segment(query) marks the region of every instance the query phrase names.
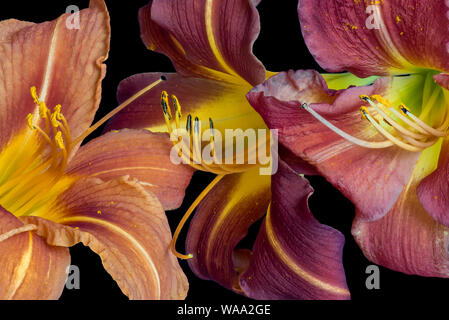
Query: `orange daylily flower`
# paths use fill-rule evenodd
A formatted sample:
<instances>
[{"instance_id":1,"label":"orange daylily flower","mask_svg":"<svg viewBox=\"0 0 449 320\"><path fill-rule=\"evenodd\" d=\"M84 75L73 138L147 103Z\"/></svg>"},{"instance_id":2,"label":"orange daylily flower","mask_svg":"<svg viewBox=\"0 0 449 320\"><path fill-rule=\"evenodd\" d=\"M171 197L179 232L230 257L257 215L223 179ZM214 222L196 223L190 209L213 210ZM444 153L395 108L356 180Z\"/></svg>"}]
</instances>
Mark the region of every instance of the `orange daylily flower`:
<instances>
[{"instance_id":1,"label":"orange daylily flower","mask_svg":"<svg viewBox=\"0 0 449 320\"><path fill-rule=\"evenodd\" d=\"M53 21L37 24L15 20L9 20L0 22L0 159L0 299L57 299L63 290L66 279L66 270L70 263L69 247L81 242L100 255L105 268L117 282L123 292L132 299L183 299L189 284L176 259L169 251L171 234L164 210L179 207L193 170L185 166L176 166L169 161L170 142L165 134L157 134L141 130L124 130L111 132L79 147L83 139L111 116L159 83L157 81L132 97L95 125L89 128L101 99L101 82L105 75L105 62L109 49L110 29L108 12L103 0L92 0L89 8L80 12L80 29L66 28L66 14ZM177 180L176 187L168 183Z\"/></svg>"}]
</instances>

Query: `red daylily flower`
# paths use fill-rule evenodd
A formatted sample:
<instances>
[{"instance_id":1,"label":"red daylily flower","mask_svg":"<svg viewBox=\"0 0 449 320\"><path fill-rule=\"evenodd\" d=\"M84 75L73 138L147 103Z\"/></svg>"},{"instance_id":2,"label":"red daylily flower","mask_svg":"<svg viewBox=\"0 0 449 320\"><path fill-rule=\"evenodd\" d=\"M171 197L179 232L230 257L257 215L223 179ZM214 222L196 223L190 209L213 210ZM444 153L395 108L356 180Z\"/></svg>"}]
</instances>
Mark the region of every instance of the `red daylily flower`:
<instances>
[{"instance_id":1,"label":"red daylily flower","mask_svg":"<svg viewBox=\"0 0 449 320\"><path fill-rule=\"evenodd\" d=\"M308 162L356 205L356 217L353 224L352 233L367 258L380 265L405 273L426 276L448 277L449 265L448 243L449 239L448 165L449 161L448 145L449 109L448 73L449 67L447 1L413 1L391 0L373 4L361 1L325 0L301 0L298 11L304 38L311 52L321 66L331 72L348 71L360 77L375 76L367 79L359 79L351 74L321 75L314 71L285 72L273 77L247 95L252 105L262 116L269 127L279 129L280 143L300 159ZM374 18L376 27L366 24Z\"/></svg>"},{"instance_id":2,"label":"red daylily flower","mask_svg":"<svg viewBox=\"0 0 449 320\"><path fill-rule=\"evenodd\" d=\"M123 293L134 299L183 299L187 293L188 282L177 261L168 250L171 239L171 234L164 210L179 207L192 172L189 167L172 165L167 154L171 146L165 134L156 134L141 130L123 130L103 135L80 147L82 140L109 117L89 128L100 103L102 82L106 67L103 63L108 55L110 34L109 15L103 0L92 0L88 9L80 11L80 29L66 29L66 13L53 21L37 24L15 20L0 21L0 93L2 97L0 111L0 299L58 299L66 282L66 270L70 263L69 247L81 242L100 255L105 268L117 282ZM176 187L169 184L172 179L177 181ZM139 97L138 93L126 103ZM112 113L124 107L125 103Z\"/></svg>"},{"instance_id":3,"label":"red daylily flower","mask_svg":"<svg viewBox=\"0 0 449 320\"><path fill-rule=\"evenodd\" d=\"M186 243L187 256L174 251L178 257L189 260L190 267L199 277L216 281L225 287L252 298L261 299L345 299L349 298L342 262L342 249L344 238L341 233L318 222L308 210L307 200L312 191L309 183L281 161L278 172L273 177L260 175L259 165L211 164L192 164L195 169L211 172L218 175L192 205L181 222L180 227L196 207L196 213L190 225ZM255 85L262 83L272 73L266 72L263 66L252 53L252 45L259 32L259 21L255 1L241 0L162 1L153 0L139 12L142 39L148 48L170 56L178 74L166 74L167 80L161 85L163 113L161 109L161 95L148 92L109 122L108 129L133 128L172 132L172 126L180 127L181 113L187 114L187 128L198 128L200 122L204 122L202 127L209 127L209 119L214 130L224 133L226 129L266 129L266 125L245 99L247 92ZM120 102L161 76L160 72L134 75L123 81L118 88L118 97ZM236 249L252 224L264 217L264 221L252 251L245 249ZM167 93L174 94L174 111L170 110ZM192 126L192 115L198 118ZM299 191L290 196L291 189Z\"/></svg>"}]
</instances>

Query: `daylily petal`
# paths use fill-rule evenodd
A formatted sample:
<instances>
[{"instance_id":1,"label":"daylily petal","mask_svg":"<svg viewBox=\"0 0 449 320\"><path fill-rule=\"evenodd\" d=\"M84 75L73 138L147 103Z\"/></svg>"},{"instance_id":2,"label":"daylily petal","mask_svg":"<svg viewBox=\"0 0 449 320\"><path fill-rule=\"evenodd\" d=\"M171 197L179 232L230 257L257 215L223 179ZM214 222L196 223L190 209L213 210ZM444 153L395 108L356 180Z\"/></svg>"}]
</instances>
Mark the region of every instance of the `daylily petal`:
<instances>
[{"instance_id":1,"label":"daylily petal","mask_svg":"<svg viewBox=\"0 0 449 320\"><path fill-rule=\"evenodd\" d=\"M359 96L385 92L390 86L389 78L378 79L372 86L350 88L346 90L336 91L328 90L324 81L318 73L313 71L290 71L273 77L251 91L248 95L249 101L262 116L270 129L279 129L279 142L289 149L296 155L314 165L321 174L353 202L362 214L361 218L368 220L378 219L390 210L403 188L407 183L420 154L398 148L378 149L369 149L355 145L333 132L300 107L303 102L309 103L310 107L343 131L358 138L371 141L381 141L385 140L371 125L368 121L361 119L359 110L361 103ZM380 183L384 188L378 188Z\"/></svg>"},{"instance_id":2,"label":"daylily petal","mask_svg":"<svg viewBox=\"0 0 449 320\"><path fill-rule=\"evenodd\" d=\"M107 130L113 129L132 128L138 129L147 128L154 132L168 132L160 103L162 90L166 90L169 95L176 95L182 107L183 119L180 120L184 129L188 113L193 117L198 117L202 124L202 128L209 128L209 117L213 120L215 129L223 134L225 128L240 128L244 131L248 128L266 128L262 119L247 101L245 95L252 88L248 85L244 86L200 78L185 78L176 74L166 74L167 80L159 85L157 90L150 91L129 105L129 106L108 122ZM152 82L160 78L163 73L146 73L135 75L122 81L119 86L117 95L120 103Z\"/></svg>"},{"instance_id":3,"label":"daylily petal","mask_svg":"<svg viewBox=\"0 0 449 320\"><path fill-rule=\"evenodd\" d=\"M201 0L193 2L184 0L166 1L154 0L140 10L139 15L142 39L148 48L164 54L170 57L180 75L200 77L231 82L248 82L253 85L261 83L265 78L265 70L262 64L252 53L252 46L260 31L259 16L254 4L250 1L230 0Z\"/></svg>"},{"instance_id":4,"label":"daylily petal","mask_svg":"<svg viewBox=\"0 0 449 320\"><path fill-rule=\"evenodd\" d=\"M157 133L152 133L146 130L129 130L125 129L119 132L110 132L95 139L80 148L67 168L67 174L78 176L91 176L107 180L115 179L124 175L129 175L133 178L137 178L146 189L155 194L166 211L178 208L182 203L185 194L185 190L190 181L193 171L190 166L173 164L170 160L170 151L173 146L167 134Z\"/></svg>"},{"instance_id":5,"label":"daylily petal","mask_svg":"<svg viewBox=\"0 0 449 320\"><path fill-rule=\"evenodd\" d=\"M422 156L410 182L401 194L392 210L382 219L371 222L363 222L356 218L353 224L352 233L367 258L375 263L400 272L424 276L441 277L449 277L449 255L448 251L449 239L449 229L433 219L422 207L416 195L416 189L419 181L435 168L422 160L429 156L428 160L433 161L430 156L434 156L434 150L430 149L424 152L429 154Z\"/></svg>"},{"instance_id":6,"label":"daylily petal","mask_svg":"<svg viewBox=\"0 0 449 320\"><path fill-rule=\"evenodd\" d=\"M92 121L99 104L101 96L101 82L105 74L105 66L101 63L106 59L109 48L109 16L103 0L92 0L89 9L80 10L80 29L69 29L66 24L69 16L65 14L51 22L36 24L15 23L15 22L2 23L7 29L0 38L0 63L3 67L0 71L0 95L2 99L0 106L0 125L2 132L0 139L0 146L5 145L11 137L27 126L26 115L35 112L35 104L30 94L30 88L35 85L40 100L45 101L48 107L52 108L58 104L62 104L62 112L67 119L70 127L72 136L76 137L86 130Z\"/></svg>"},{"instance_id":7,"label":"daylily petal","mask_svg":"<svg viewBox=\"0 0 449 320\"><path fill-rule=\"evenodd\" d=\"M416 0L396 0L372 2L368 1L324 0L300 0L298 7L298 13L305 42L318 63L325 69L331 72L349 71L359 76L381 75L412 72L420 67L448 71L449 67L449 54L446 45L449 41L449 35L447 31L449 24L446 14L448 7L445 1L438 1L428 2Z\"/></svg>"},{"instance_id":8,"label":"daylily petal","mask_svg":"<svg viewBox=\"0 0 449 320\"><path fill-rule=\"evenodd\" d=\"M155 196L144 190L142 186L137 182L130 181L126 177L105 182L97 178L82 179L61 195L52 203L38 213L38 217L25 217L24 222L39 225L38 234L47 239L48 244L63 246L71 246L79 242L88 246L101 257L105 268L117 282L123 292L132 299L181 299L185 297L188 287L187 280L176 259L169 249L171 234L164 210Z\"/></svg>"},{"instance_id":9,"label":"daylily petal","mask_svg":"<svg viewBox=\"0 0 449 320\"><path fill-rule=\"evenodd\" d=\"M268 213L254 246L249 268L240 276L240 285L247 296L258 299L349 299L350 295L346 283L342 260L343 253L344 237L340 232L328 226L319 223L313 216L308 207L308 199L313 190L307 180L298 175L280 160L278 172L272 177L272 202Z\"/></svg>"},{"instance_id":10,"label":"daylily petal","mask_svg":"<svg viewBox=\"0 0 449 320\"><path fill-rule=\"evenodd\" d=\"M0 21L0 43L5 42L10 42L14 34L19 31L27 27L33 26L35 24L31 22L22 21L14 19L9 19L7 20Z\"/></svg>"},{"instance_id":11,"label":"daylily petal","mask_svg":"<svg viewBox=\"0 0 449 320\"><path fill-rule=\"evenodd\" d=\"M448 90L449 90L449 74L445 73L440 73L442 74L438 74L433 77L436 83L437 83L442 87Z\"/></svg>"},{"instance_id":12,"label":"daylily petal","mask_svg":"<svg viewBox=\"0 0 449 320\"><path fill-rule=\"evenodd\" d=\"M240 290L236 282L238 274L237 268L241 262L239 258L244 258L234 249L247 233L250 226L265 214L270 200L270 176L259 175L259 168L239 174L227 175L214 187L198 207L189 229L186 242L186 251L193 254L193 258L189 262L190 267L200 278L213 280L228 288L239 292Z\"/></svg>"},{"instance_id":13,"label":"daylily petal","mask_svg":"<svg viewBox=\"0 0 449 320\"><path fill-rule=\"evenodd\" d=\"M29 225L25 225L21 222L9 212L0 207L0 299L31 300L58 299L63 291L67 275L67 268L70 264L70 255L68 248L50 246L42 239L32 232L35 226Z\"/></svg>"},{"instance_id":14,"label":"daylily petal","mask_svg":"<svg viewBox=\"0 0 449 320\"><path fill-rule=\"evenodd\" d=\"M423 208L437 221L444 225L449 226L449 214L448 210L449 206L449 145L448 141L445 141L440 152L438 166L434 172L427 177L423 179L417 188L417 196Z\"/></svg>"}]
</instances>

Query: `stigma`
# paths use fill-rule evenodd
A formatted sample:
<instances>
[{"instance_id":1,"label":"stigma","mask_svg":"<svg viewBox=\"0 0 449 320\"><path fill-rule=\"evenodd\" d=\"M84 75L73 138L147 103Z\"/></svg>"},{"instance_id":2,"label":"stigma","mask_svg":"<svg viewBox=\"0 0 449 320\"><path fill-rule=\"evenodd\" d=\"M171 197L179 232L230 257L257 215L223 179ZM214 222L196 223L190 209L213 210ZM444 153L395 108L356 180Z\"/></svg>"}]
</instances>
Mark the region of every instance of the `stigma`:
<instances>
[{"instance_id":1,"label":"stigma","mask_svg":"<svg viewBox=\"0 0 449 320\"><path fill-rule=\"evenodd\" d=\"M361 107L360 111L362 118L369 122L370 124L385 140L381 141L369 141L357 138L349 134L338 128L315 111L308 104L304 103L302 108L331 130L346 140L356 145L366 148L379 149L383 148L396 147L412 152L419 152L435 144L439 139L448 135L449 117L447 113L437 128L431 126L415 115L403 104L395 107L386 99L379 95L373 95L369 96L363 95L359 98L368 104Z\"/></svg>"}]
</instances>

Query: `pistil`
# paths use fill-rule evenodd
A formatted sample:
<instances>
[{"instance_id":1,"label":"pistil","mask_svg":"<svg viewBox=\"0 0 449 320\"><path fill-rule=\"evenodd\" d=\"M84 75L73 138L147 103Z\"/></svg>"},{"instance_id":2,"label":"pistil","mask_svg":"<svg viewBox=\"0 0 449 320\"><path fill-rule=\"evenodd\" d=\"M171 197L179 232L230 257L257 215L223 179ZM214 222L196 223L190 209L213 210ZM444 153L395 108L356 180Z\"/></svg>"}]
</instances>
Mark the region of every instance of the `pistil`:
<instances>
[{"instance_id":1,"label":"pistil","mask_svg":"<svg viewBox=\"0 0 449 320\"><path fill-rule=\"evenodd\" d=\"M354 144L367 148L386 148L394 145L408 151L415 152L421 151L435 144L439 138L444 137L448 135L447 129L449 122L448 116L446 115L440 128L433 128L418 117L411 113L406 106L402 104L398 107L399 111L392 107L391 103L379 95L366 96L362 95L360 99L368 103L371 109L371 111L364 105L360 109L363 118L367 120L386 140L377 142L366 141L355 137L338 128L320 115L308 105L305 102L301 107L311 114L311 115L338 135Z\"/></svg>"}]
</instances>

